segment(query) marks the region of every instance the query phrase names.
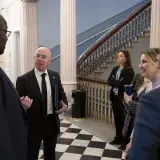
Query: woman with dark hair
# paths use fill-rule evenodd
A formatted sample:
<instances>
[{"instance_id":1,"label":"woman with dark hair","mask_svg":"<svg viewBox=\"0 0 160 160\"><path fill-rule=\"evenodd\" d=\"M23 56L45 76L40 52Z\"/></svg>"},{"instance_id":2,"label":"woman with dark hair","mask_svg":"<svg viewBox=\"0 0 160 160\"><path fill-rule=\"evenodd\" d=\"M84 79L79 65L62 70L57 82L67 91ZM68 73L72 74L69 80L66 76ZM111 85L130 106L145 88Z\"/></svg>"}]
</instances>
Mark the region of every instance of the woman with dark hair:
<instances>
[{"instance_id":1,"label":"woman with dark hair","mask_svg":"<svg viewBox=\"0 0 160 160\"><path fill-rule=\"evenodd\" d=\"M122 103L124 95L124 85L130 84L134 76L134 72L131 64L131 60L129 52L127 50L123 50L118 52L118 61L119 65L113 68L108 79L108 85L112 86L111 87L110 94L110 99L112 103L112 107L113 111L116 134L114 140L109 144L121 144L123 141L122 131L124 124L124 117L125 119L124 112L124 107Z\"/></svg>"}]
</instances>

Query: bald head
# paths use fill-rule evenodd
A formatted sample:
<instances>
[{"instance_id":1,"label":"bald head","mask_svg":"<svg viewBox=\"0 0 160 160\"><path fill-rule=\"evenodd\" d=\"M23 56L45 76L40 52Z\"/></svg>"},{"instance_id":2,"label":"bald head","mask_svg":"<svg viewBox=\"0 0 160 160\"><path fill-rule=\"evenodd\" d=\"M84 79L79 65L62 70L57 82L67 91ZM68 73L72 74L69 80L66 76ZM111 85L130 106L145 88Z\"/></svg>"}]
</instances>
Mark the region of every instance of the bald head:
<instances>
[{"instance_id":1,"label":"bald head","mask_svg":"<svg viewBox=\"0 0 160 160\"><path fill-rule=\"evenodd\" d=\"M40 47L36 50L36 54L39 53L43 53L43 54L48 56L49 59L51 59L51 52L48 48L44 47Z\"/></svg>"},{"instance_id":2,"label":"bald head","mask_svg":"<svg viewBox=\"0 0 160 160\"><path fill-rule=\"evenodd\" d=\"M6 37L7 29L7 23L3 16L1 14L0 17L0 55L3 54L6 44L7 40L7 35Z\"/></svg>"},{"instance_id":3,"label":"bald head","mask_svg":"<svg viewBox=\"0 0 160 160\"><path fill-rule=\"evenodd\" d=\"M48 48L44 47L40 47L36 50L35 61L35 66L39 71L44 72L46 70L48 66L51 62L51 52Z\"/></svg>"}]
</instances>

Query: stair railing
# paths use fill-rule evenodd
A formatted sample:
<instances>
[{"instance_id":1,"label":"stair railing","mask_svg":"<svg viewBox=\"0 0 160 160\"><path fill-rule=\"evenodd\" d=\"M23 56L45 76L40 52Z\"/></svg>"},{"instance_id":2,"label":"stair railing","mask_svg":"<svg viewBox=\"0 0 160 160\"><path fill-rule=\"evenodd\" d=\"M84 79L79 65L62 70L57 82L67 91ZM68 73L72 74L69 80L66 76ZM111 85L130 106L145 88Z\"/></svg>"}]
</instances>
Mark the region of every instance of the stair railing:
<instances>
[{"instance_id":1,"label":"stair railing","mask_svg":"<svg viewBox=\"0 0 160 160\"><path fill-rule=\"evenodd\" d=\"M98 119L109 124L113 124L113 120L112 109L110 102L109 95L109 90L110 88L105 81L99 80L94 80L90 78L85 78L79 77L78 80L78 89L84 90L86 93L86 115L93 118Z\"/></svg>"},{"instance_id":2,"label":"stair railing","mask_svg":"<svg viewBox=\"0 0 160 160\"><path fill-rule=\"evenodd\" d=\"M102 67L106 65L106 62L109 62L113 60L113 57L115 57L118 51L128 46L131 46L132 42L138 41L138 37L140 36L144 36L145 32L149 31L150 30L151 12L151 1L147 1L145 5L138 9L134 12L129 15L128 18L118 24L113 28L110 31L107 35L98 40L94 45L87 49L84 53L79 59L77 63L77 75L79 76L86 77L90 74Z\"/></svg>"},{"instance_id":3,"label":"stair railing","mask_svg":"<svg viewBox=\"0 0 160 160\"><path fill-rule=\"evenodd\" d=\"M86 99L87 97L86 106L86 112L88 116L95 118L110 124L113 124L113 120L112 109L109 97L109 91L110 89L106 82L96 79L91 79L87 77L91 73L108 63L112 61L114 56L116 56L117 51L131 45L133 42L138 41L138 37L144 36L144 34L150 30L151 10L151 1L148 0L144 6L138 9L122 22L118 24L110 30L110 32L96 43L83 54L78 61L77 66L78 78L77 76L78 85L78 89L82 89L86 91Z\"/></svg>"}]
</instances>

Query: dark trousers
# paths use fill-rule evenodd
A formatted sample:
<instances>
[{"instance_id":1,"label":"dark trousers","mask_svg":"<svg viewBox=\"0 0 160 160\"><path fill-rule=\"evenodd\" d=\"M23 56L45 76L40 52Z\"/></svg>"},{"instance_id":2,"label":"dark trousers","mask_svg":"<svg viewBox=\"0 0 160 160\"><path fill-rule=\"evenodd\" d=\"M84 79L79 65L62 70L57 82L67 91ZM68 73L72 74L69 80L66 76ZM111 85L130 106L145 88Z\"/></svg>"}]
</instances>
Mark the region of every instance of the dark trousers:
<instances>
[{"instance_id":1,"label":"dark trousers","mask_svg":"<svg viewBox=\"0 0 160 160\"><path fill-rule=\"evenodd\" d=\"M123 140L122 145L126 145L125 146L130 142L130 138L134 125L134 117L132 117L129 124L127 133Z\"/></svg>"},{"instance_id":2,"label":"dark trousers","mask_svg":"<svg viewBox=\"0 0 160 160\"><path fill-rule=\"evenodd\" d=\"M124 99L120 96L114 96L112 100L112 106L114 118L115 127L116 131L115 139L121 140L123 139L122 132L122 128L123 130L125 116L124 115L124 107L122 103L122 99Z\"/></svg>"},{"instance_id":3,"label":"dark trousers","mask_svg":"<svg viewBox=\"0 0 160 160\"><path fill-rule=\"evenodd\" d=\"M29 122L28 134L27 143L28 141L27 148L27 160L36 160L38 159L39 151L41 143L42 139L43 140L43 144L44 160L55 160L55 150L57 139L57 130L55 117L54 115L50 115L46 118L41 118L41 119Z\"/></svg>"}]
</instances>

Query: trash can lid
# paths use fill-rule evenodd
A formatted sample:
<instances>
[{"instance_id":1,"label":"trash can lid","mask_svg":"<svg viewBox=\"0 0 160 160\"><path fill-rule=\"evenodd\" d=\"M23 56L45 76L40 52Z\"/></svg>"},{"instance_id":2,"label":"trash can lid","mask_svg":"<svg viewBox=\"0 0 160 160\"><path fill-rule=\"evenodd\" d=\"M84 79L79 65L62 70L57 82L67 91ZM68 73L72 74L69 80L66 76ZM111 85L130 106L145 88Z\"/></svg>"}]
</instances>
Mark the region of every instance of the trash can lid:
<instances>
[{"instance_id":1,"label":"trash can lid","mask_svg":"<svg viewBox=\"0 0 160 160\"><path fill-rule=\"evenodd\" d=\"M80 90L76 89L78 90L74 89L76 90L72 90L72 93L79 92L85 92L85 90Z\"/></svg>"}]
</instances>

